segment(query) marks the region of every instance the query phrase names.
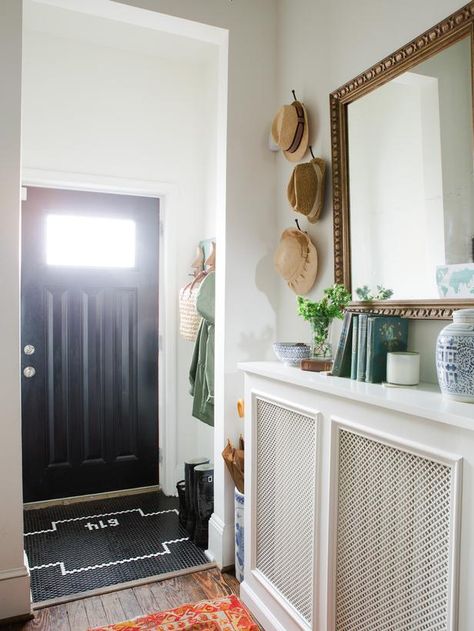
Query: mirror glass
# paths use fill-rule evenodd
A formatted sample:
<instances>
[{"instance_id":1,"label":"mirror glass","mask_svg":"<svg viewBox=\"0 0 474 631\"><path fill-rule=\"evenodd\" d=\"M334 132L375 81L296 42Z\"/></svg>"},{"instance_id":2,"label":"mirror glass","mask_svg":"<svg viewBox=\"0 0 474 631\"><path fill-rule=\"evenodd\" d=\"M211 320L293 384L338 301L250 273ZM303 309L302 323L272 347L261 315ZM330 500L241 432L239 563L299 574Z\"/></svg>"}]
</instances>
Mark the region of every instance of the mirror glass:
<instances>
[{"instance_id":1,"label":"mirror glass","mask_svg":"<svg viewBox=\"0 0 474 631\"><path fill-rule=\"evenodd\" d=\"M474 207L471 40L466 37L348 105L348 134L351 267L352 288L381 285L394 290L393 300L474 297L474 266L473 262Z\"/></svg>"}]
</instances>

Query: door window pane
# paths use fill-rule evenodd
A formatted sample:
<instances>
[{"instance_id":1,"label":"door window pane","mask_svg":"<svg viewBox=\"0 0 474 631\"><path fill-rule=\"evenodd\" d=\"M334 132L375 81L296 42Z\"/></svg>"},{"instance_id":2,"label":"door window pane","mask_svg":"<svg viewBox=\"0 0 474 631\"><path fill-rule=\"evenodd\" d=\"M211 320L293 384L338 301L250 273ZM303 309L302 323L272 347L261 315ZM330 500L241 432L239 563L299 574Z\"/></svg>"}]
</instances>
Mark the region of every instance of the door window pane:
<instances>
[{"instance_id":1,"label":"door window pane","mask_svg":"<svg viewBox=\"0 0 474 631\"><path fill-rule=\"evenodd\" d=\"M46 261L48 265L87 267L130 268L135 266L135 236L136 226L133 220L125 219L64 215L57 215L51 214L46 217Z\"/></svg>"}]
</instances>

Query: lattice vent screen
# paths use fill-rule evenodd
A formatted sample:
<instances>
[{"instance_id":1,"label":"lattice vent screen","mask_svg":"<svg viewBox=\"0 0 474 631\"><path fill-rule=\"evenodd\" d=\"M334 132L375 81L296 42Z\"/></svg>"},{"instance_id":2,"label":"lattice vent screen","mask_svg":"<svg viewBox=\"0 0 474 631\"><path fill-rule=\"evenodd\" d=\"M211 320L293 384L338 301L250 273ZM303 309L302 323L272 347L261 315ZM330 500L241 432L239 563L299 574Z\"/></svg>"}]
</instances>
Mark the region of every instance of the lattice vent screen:
<instances>
[{"instance_id":1,"label":"lattice vent screen","mask_svg":"<svg viewBox=\"0 0 474 631\"><path fill-rule=\"evenodd\" d=\"M311 625L313 592L313 557L315 520L314 515L316 484L317 423L315 418L301 414L264 400L257 399L257 478L256 517L257 521L256 566L307 622Z\"/></svg>"},{"instance_id":2,"label":"lattice vent screen","mask_svg":"<svg viewBox=\"0 0 474 631\"><path fill-rule=\"evenodd\" d=\"M339 434L339 445L336 598L336 631L431 631L448 629L448 594L450 545L450 520L453 500L451 491L452 467L404 451L342 429Z\"/></svg>"}]
</instances>

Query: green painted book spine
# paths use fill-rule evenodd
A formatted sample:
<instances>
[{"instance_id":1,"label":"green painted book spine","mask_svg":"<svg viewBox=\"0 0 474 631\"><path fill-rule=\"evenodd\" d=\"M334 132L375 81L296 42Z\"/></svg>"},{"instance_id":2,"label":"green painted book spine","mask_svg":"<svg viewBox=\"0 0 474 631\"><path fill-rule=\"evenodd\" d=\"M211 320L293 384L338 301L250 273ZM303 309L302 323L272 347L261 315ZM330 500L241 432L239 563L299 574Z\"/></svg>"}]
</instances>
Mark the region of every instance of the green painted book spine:
<instances>
[{"instance_id":1,"label":"green painted book spine","mask_svg":"<svg viewBox=\"0 0 474 631\"><path fill-rule=\"evenodd\" d=\"M355 380L357 377L357 372L358 338L358 315L354 315L353 319L352 332L352 341L351 364L351 370L350 377Z\"/></svg>"},{"instance_id":2,"label":"green painted book spine","mask_svg":"<svg viewBox=\"0 0 474 631\"><path fill-rule=\"evenodd\" d=\"M367 340L366 373L366 381L372 384L373 380L373 350L374 346L373 335L375 329L374 324L375 317L369 317L367 323Z\"/></svg>"},{"instance_id":3,"label":"green painted book spine","mask_svg":"<svg viewBox=\"0 0 474 631\"><path fill-rule=\"evenodd\" d=\"M386 369L387 353L393 351L406 351L408 343L408 320L397 316L378 316L372 318L372 325L371 336L367 343L371 345L371 356L367 360L367 374L366 381L373 383L381 383L386 380Z\"/></svg>"},{"instance_id":4,"label":"green painted book spine","mask_svg":"<svg viewBox=\"0 0 474 631\"><path fill-rule=\"evenodd\" d=\"M358 343L357 372L357 381L365 381L366 362L367 340L367 328L368 314L359 314Z\"/></svg>"},{"instance_id":5,"label":"green painted book spine","mask_svg":"<svg viewBox=\"0 0 474 631\"><path fill-rule=\"evenodd\" d=\"M344 319L338 344L335 355L331 372L333 376L346 377L350 377L351 367L352 337L352 329L351 325L353 316L351 312L346 311L344 315Z\"/></svg>"}]
</instances>

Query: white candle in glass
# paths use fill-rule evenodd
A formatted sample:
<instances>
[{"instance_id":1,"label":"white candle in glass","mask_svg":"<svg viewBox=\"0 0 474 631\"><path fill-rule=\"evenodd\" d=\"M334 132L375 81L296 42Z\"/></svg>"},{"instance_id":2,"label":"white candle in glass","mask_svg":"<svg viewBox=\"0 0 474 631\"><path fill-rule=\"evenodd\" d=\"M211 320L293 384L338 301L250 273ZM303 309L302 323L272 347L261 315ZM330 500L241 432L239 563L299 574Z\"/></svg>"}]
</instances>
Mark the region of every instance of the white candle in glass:
<instances>
[{"instance_id":1,"label":"white candle in glass","mask_svg":"<svg viewBox=\"0 0 474 631\"><path fill-rule=\"evenodd\" d=\"M419 383L420 371L420 354L417 352L410 352L389 352L387 355L387 382L399 385L416 385Z\"/></svg>"}]
</instances>

